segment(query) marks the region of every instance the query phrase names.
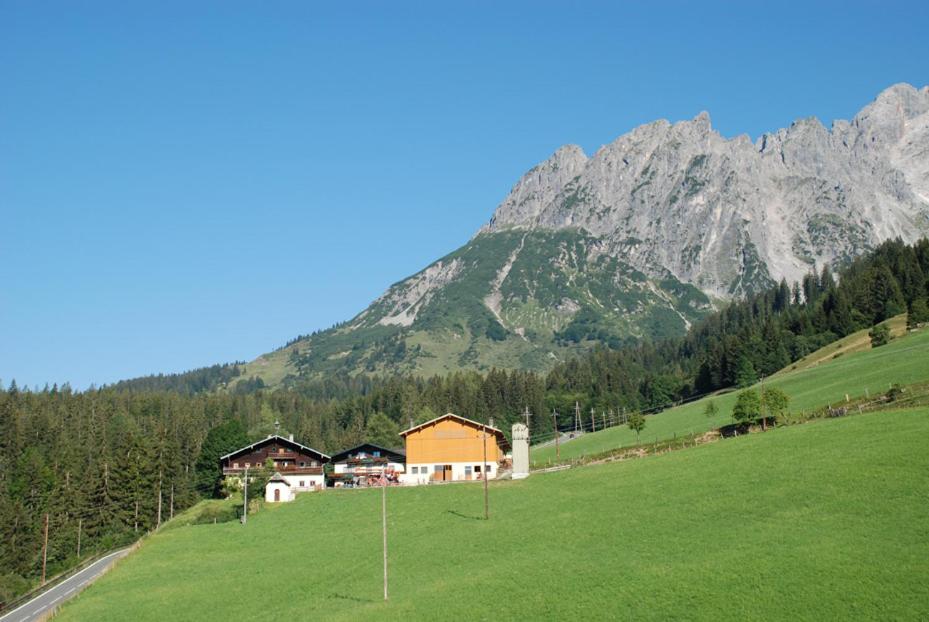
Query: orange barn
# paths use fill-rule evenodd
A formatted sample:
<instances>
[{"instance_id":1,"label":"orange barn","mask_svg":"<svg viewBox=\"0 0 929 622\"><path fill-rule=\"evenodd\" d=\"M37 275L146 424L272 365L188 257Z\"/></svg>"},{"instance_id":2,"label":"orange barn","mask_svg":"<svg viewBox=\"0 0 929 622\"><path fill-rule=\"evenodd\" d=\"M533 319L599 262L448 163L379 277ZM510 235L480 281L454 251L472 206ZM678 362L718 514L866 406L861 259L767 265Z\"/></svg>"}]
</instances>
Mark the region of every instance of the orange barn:
<instances>
[{"instance_id":1,"label":"orange barn","mask_svg":"<svg viewBox=\"0 0 929 622\"><path fill-rule=\"evenodd\" d=\"M405 439L406 459L406 472L400 479L407 484L418 484L436 481L458 481L495 478L509 448L509 444L502 431L494 427L449 413L399 433Z\"/></svg>"}]
</instances>

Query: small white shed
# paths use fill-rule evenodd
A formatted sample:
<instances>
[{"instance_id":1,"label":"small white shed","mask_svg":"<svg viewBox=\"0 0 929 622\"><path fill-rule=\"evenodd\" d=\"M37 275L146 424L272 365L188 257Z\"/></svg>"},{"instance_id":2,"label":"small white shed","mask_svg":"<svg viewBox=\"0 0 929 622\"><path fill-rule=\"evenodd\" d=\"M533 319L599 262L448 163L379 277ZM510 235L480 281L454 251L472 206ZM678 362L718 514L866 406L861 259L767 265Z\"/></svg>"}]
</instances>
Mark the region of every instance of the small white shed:
<instances>
[{"instance_id":1,"label":"small white shed","mask_svg":"<svg viewBox=\"0 0 929 622\"><path fill-rule=\"evenodd\" d=\"M294 498L294 494L288 481L279 473L275 473L269 480L266 486L265 495L266 502L291 502Z\"/></svg>"}]
</instances>

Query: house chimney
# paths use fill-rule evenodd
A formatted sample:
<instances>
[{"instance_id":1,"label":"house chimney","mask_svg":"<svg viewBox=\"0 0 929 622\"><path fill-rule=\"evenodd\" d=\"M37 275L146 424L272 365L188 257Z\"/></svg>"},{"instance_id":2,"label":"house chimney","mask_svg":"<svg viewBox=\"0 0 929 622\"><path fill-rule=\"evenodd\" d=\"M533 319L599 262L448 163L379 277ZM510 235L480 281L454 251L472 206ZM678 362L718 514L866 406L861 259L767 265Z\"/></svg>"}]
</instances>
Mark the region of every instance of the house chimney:
<instances>
[{"instance_id":1,"label":"house chimney","mask_svg":"<svg viewBox=\"0 0 929 622\"><path fill-rule=\"evenodd\" d=\"M289 434L288 440L291 442L293 442L293 434Z\"/></svg>"}]
</instances>

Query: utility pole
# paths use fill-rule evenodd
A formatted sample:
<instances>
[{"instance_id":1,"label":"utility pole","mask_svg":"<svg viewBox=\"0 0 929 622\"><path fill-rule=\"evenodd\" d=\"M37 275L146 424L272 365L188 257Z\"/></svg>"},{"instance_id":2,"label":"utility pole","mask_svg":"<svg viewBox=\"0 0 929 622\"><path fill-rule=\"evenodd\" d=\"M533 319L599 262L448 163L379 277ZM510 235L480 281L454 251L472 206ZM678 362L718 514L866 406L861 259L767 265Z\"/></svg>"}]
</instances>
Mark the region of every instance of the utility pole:
<instances>
[{"instance_id":1,"label":"utility pole","mask_svg":"<svg viewBox=\"0 0 929 622\"><path fill-rule=\"evenodd\" d=\"M579 404L577 400L575 403L575 428L574 430L577 434L579 427L582 429L582 426L580 422L580 413Z\"/></svg>"},{"instance_id":2,"label":"utility pole","mask_svg":"<svg viewBox=\"0 0 929 622\"><path fill-rule=\"evenodd\" d=\"M386 497L387 479L382 471L382 530L383 552L383 580L384 600L388 601L388 563L387 540L387 526L386 503Z\"/></svg>"},{"instance_id":3,"label":"utility pole","mask_svg":"<svg viewBox=\"0 0 929 622\"><path fill-rule=\"evenodd\" d=\"M174 507L174 484L172 483L170 496L169 513L169 519L173 519Z\"/></svg>"},{"instance_id":4,"label":"utility pole","mask_svg":"<svg viewBox=\"0 0 929 622\"><path fill-rule=\"evenodd\" d=\"M157 512L156 529L160 528L161 523L162 519L162 511L163 493L162 489L163 479L163 472L160 470L159 477L158 495Z\"/></svg>"},{"instance_id":5,"label":"utility pole","mask_svg":"<svg viewBox=\"0 0 929 622\"><path fill-rule=\"evenodd\" d=\"M489 520L489 503L488 486L487 441L486 427L482 426L483 438L483 463L484 497L484 519Z\"/></svg>"},{"instance_id":6,"label":"utility pole","mask_svg":"<svg viewBox=\"0 0 929 622\"><path fill-rule=\"evenodd\" d=\"M247 490L248 484L248 467L245 468L244 491L243 495L244 499L243 512L242 523L244 526L247 522L248 504Z\"/></svg>"},{"instance_id":7,"label":"utility pole","mask_svg":"<svg viewBox=\"0 0 929 622\"><path fill-rule=\"evenodd\" d=\"M764 385L764 376L761 376L760 382L761 404L762 426L763 431L766 431L766 411Z\"/></svg>"},{"instance_id":8,"label":"utility pole","mask_svg":"<svg viewBox=\"0 0 929 622\"><path fill-rule=\"evenodd\" d=\"M78 528L77 543L77 557L80 558L81 542L82 520L83 519L79 518Z\"/></svg>"},{"instance_id":9,"label":"utility pole","mask_svg":"<svg viewBox=\"0 0 929 622\"><path fill-rule=\"evenodd\" d=\"M596 432L595 417L595 412L593 408L591 408L590 411L592 428L592 432Z\"/></svg>"},{"instance_id":10,"label":"utility pole","mask_svg":"<svg viewBox=\"0 0 929 622\"><path fill-rule=\"evenodd\" d=\"M523 415L526 420L527 431L529 429L530 425L530 417L532 416L528 408L528 406L526 406Z\"/></svg>"},{"instance_id":11,"label":"utility pole","mask_svg":"<svg viewBox=\"0 0 929 622\"><path fill-rule=\"evenodd\" d=\"M559 436L560 434L557 423L557 411L553 408L552 417L553 415L554 426L556 454L556 459L560 460Z\"/></svg>"},{"instance_id":12,"label":"utility pole","mask_svg":"<svg viewBox=\"0 0 929 622\"><path fill-rule=\"evenodd\" d=\"M44 520L44 542L43 546L42 569L41 585L45 585L46 581L47 550L48 538L49 514L46 512Z\"/></svg>"}]
</instances>

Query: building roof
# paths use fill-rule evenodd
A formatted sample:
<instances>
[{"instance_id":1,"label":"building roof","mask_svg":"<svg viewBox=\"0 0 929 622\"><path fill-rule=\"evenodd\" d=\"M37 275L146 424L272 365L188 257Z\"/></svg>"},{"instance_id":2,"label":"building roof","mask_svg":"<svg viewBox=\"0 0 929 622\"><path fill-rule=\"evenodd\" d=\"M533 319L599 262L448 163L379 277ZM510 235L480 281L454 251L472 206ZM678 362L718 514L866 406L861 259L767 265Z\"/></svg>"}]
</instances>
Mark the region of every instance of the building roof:
<instances>
[{"instance_id":1,"label":"building roof","mask_svg":"<svg viewBox=\"0 0 929 622\"><path fill-rule=\"evenodd\" d=\"M281 483L289 485L289 483L279 472L275 472L273 476L268 480L267 484L274 483Z\"/></svg>"},{"instance_id":2,"label":"building roof","mask_svg":"<svg viewBox=\"0 0 929 622\"><path fill-rule=\"evenodd\" d=\"M397 462L405 461L405 451L400 449L387 448L371 443L364 443L355 447L341 451L331 457L331 462L337 462L348 459L351 455L360 451L364 451L367 453L373 453L373 451L380 451L382 457L390 458Z\"/></svg>"},{"instance_id":3,"label":"building roof","mask_svg":"<svg viewBox=\"0 0 929 622\"><path fill-rule=\"evenodd\" d=\"M220 461L245 453L252 451L257 448L272 442L278 442L292 447L308 453L314 454L319 457L320 462L328 462L331 457L319 451L278 435L269 435L268 437L245 447L239 449L220 457Z\"/></svg>"},{"instance_id":4,"label":"building roof","mask_svg":"<svg viewBox=\"0 0 929 622\"><path fill-rule=\"evenodd\" d=\"M493 426L465 418L452 413L448 413L400 432L400 435L405 438L409 434L419 430L425 427L447 419L453 419L461 423L481 428L493 434L497 437L498 442L504 449L508 449L510 445L502 430Z\"/></svg>"}]
</instances>

